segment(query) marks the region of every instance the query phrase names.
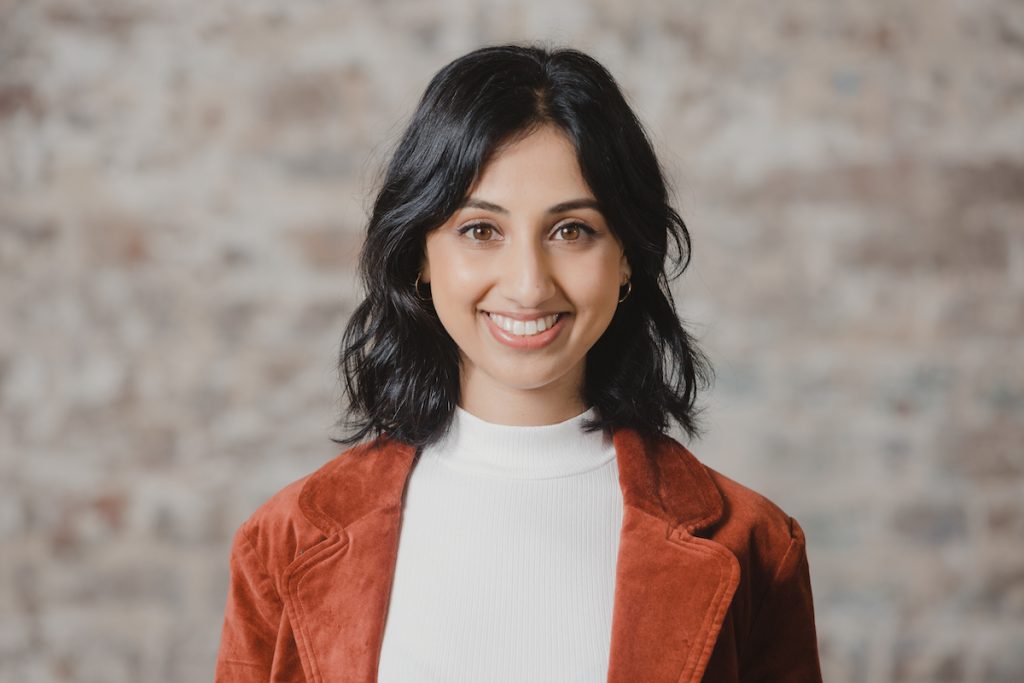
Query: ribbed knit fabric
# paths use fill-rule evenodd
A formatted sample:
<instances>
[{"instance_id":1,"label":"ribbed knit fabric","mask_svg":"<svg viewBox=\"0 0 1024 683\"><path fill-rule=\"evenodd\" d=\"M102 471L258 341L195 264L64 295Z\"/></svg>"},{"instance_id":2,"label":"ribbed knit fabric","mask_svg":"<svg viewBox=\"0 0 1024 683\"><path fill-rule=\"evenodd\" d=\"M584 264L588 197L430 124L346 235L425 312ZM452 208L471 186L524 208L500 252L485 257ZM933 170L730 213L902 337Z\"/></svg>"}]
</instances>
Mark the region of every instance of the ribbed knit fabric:
<instances>
[{"instance_id":1,"label":"ribbed knit fabric","mask_svg":"<svg viewBox=\"0 0 1024 683\"><path fill-rule=\"evenodd\" d=\"M586 433L579 428L583 421L596 415L594 408L561 423L539 426L509 426L487 422L457 406L452 427L442 440L424 449L410 476L405 498L396 567L382 647L378 680L384 683L596 682L606 680L610 643L615 571L623 509L614 445L601 431Z\"/></svg>"}]
</instances>

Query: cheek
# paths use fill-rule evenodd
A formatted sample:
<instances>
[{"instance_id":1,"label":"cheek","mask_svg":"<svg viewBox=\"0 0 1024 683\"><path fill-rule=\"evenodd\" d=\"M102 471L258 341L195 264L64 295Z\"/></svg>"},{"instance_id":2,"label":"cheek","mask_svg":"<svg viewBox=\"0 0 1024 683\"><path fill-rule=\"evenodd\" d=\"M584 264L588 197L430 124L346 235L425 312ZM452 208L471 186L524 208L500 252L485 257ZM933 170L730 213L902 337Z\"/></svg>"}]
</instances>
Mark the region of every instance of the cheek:
<instances>
[{"instance_id":1,"label":"cheek","mask_svg":"<svg viewBox=\"0 0 1024 683\"><path fill-rule=\"evenodd\" d=\"M607 308L610 299L614 302L617 297L618 267L616 262L611 262L607 259L601 259L585 264L579 264L583 267L574 268L571 277L578 300L582 304L598 308Z\"/></svg>"},{"instance_id":2,"label":"cheek","mask_svg":"<svg viewBox=\"0 0 1024 683\"><path fill-rule=\"evenodd\" d=\"M481 279L486 272L480 259L472 259L459 254L455 251L443 248L436 248L429 251L431 282L432 288L446 298L466 298L474 287L479 286Z\"/></svg>"},{"instance_id":3,"label":"cheek","mask_svg":"<svg viewBox=\"0 0 1024 683\"><path fill-rule=\"evenodd\" d=\"M453 285L462 288L469 288L475 285L479 285L489 272L494 272L487 267L484 259L456 258L448 259L445 265L444 278Z\"/></svg>"},{"instance_id":4,"label":"cheek","mask_svg":"<svg viewBox=\"0 0 1024 683\"><path fill-rule=\"evenodd\" d=\"M438 272L439 286L435 288L435 304L437 308L446 308L459 315L472 308L486 292L487 286L485 278L487 273L464 267L450 267Z\"/></svg>"}]
</instances>

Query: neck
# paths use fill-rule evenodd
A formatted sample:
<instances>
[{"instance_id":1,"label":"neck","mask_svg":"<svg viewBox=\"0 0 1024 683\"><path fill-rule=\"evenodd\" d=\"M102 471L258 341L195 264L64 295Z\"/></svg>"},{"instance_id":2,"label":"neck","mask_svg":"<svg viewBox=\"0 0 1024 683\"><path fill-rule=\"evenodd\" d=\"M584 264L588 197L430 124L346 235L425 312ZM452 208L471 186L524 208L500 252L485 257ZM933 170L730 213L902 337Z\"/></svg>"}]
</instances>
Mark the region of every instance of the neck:
<instances>
[{"instance_id":1,"label":"neck","mask_svg":"<svg viewBox=\"0 0 1024 683\"><path fill-rule=\"evenodd\" d=\"M563 422L586 411L588 406L580 396L583 379L583 363L559 378L541 387L530 389L514 388L496 381L478 369L465 359L459 406L473 415L492 424L515 426L542 426Z\"/></svg>"}]
</instances>

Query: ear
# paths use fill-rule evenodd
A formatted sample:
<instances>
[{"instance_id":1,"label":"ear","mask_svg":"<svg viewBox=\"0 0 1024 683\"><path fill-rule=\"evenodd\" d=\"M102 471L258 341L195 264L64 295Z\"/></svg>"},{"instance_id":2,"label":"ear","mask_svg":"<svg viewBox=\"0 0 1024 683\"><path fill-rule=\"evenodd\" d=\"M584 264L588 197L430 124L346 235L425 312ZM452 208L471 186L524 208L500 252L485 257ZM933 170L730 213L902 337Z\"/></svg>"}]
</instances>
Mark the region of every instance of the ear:
<instances>
[{"instance_id":1,"label":"ear","mask_svg":"<svg viewBox=\"0 0 1024 683\"><path fill-rule=\"evenodd\" d=\"M420 266L420 282L425 283L430 283L429 266L429 262L426 256L424 256Z\"/></svg>"},{"instance_id":2,"label":"ear","mask_svg":"<svg viewBox=\"0 0 1024 683\"><path fill-rule=\"evenodd\" d=\"M620 281L623 285L631 276L631 269L628 260L624 251L623 252L620 261Z\"/></svg>"}]
</instances>

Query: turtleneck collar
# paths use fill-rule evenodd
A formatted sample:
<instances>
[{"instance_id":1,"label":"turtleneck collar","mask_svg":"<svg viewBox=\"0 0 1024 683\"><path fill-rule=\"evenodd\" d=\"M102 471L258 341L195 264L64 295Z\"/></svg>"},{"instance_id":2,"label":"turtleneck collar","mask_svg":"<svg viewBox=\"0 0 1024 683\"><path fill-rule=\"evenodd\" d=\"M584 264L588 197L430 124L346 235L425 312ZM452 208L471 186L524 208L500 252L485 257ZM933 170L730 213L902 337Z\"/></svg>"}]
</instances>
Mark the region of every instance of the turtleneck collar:
<instances>
[{"instance_id":1,"label":"turtleneck collar","mask_svg":"<svg viewBox=\"0 0 1024 683\"><path fill-rule=\"evenodd\" d=\"M588 433L581 429L583 421L597 417L596 408L592 407L572 418L555 424L531 426L504 425L485 421L457 405L450 428L440 440L425 449L425 453L458 470L495 477L514 479L540 479L573 475L601 467L615 456L613 441L600 430Z\"/></svg>"}]
</instances>

